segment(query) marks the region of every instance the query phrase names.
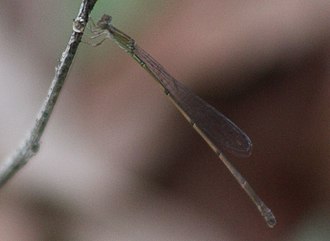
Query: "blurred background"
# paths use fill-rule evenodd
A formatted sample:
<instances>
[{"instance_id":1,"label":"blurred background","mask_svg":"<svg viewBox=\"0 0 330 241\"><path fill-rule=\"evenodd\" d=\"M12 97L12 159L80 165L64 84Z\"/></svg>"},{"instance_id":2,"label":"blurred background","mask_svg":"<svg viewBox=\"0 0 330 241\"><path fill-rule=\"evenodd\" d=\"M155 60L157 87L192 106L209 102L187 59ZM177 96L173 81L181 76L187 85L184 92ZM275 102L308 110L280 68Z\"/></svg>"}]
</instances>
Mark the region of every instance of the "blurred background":
<instances>
[{"instance_id":1,"label":"blurred background","mask_svg":"<svg viewBox=\"0 0 330 241\"><path fill-rule=\"evenodd\" d=\"M57 105L43 137L40 151L0 192L0 240L48 240L147 241L201 240L254 241L258 240L301 241L330 240L330 107L330 2L325 0L233 1L219 0L191 1L157 0L131 0L111 1L99 0L92 14L95 21L104 13L112 15L114 25L136 39L140 46L149 52L174 76L231 119L249 135L254 144L252 156L246 159L227 155L276 215L279 224L269 230L253 204L214 153L168 100L154 80L134 61L110 41L97 48L81 44ZM55 67L72 31L72 20L76 17L81 1L65 1L36 0L32 1L2 0L0 4L0 137L0 153L2 161L15 149L31 127L53 77Z\"/></svg>"}]
</instances>

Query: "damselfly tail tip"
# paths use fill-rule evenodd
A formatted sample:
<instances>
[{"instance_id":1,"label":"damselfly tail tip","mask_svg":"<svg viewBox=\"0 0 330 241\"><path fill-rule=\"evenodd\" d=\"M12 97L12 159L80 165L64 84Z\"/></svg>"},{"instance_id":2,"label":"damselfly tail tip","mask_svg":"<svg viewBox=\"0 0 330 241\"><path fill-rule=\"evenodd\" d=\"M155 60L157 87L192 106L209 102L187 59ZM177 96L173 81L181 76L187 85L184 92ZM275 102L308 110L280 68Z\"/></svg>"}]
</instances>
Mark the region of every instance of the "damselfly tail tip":
<instances>
[{"instance_id":1,"label":"damselfly tail tip","mask_svg":"<svg viewBox=\"0 0 330 241\"><path fill-rule=\"evenodd\" d=\"M263 214L261 215L263 215L268 226L268 227L273 228L276 224L277 222L275 217L270 209L266 210L268 211L263 212Z\"/></svg>"}]
</instances>

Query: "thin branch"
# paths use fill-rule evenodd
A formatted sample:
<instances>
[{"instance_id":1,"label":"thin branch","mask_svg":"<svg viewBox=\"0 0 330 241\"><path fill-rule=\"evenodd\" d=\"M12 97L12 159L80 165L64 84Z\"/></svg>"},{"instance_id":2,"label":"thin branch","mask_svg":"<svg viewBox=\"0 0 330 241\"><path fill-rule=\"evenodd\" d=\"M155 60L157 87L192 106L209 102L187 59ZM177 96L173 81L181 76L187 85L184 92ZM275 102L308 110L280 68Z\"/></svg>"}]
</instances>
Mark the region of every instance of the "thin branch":
<instances>
[{"instance_id":1,"label":"thin branch","mask_svg":"<svg viewBox=\"0 0 330 241\"><path fill-rule=\"evenodd\" d=\"M46 98L36 118L35 124L24 141L10 157L1 164L0 169L0 188L19 170L38 152L40 144L40 140L51 115L61 90L64 84L67 75L82 37L84 29L88 21L89 15L97 0L83 0L80 7L77 17L74 21L73 26L73 30L67 46L63 53L58 65L55 69L55 75L53 79Z\"/></svg>"}]
</instances>

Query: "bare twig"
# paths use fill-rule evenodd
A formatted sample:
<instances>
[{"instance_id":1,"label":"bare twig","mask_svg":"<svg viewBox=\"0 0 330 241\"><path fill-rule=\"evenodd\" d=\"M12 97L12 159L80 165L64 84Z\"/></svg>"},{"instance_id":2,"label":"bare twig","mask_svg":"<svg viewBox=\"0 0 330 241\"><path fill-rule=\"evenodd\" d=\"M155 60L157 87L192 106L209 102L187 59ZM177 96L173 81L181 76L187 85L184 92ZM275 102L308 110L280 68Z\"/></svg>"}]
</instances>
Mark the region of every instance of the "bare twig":
<instances>
[{"instance_id":1,"label":"bare twig","mask_svg":"<svg viewBox=\"0 0 330 241\"><path fill-rule=\"evenodd\" d=\"M14 154L4 161L0 167L0 188L19 170L39 151L40 140L42 135L50 117L65 80L70 67L72 63L79 44L81 40L83 32L88 20L89 15L97 0L83 0L81 4L79 12L73 24L73 31L67 46L63 53L58 65L55 69L55 75L49 89L48 94L42 106L36 119L35 124L23 143L18 147Z\"/></svg>"}]
</instances>

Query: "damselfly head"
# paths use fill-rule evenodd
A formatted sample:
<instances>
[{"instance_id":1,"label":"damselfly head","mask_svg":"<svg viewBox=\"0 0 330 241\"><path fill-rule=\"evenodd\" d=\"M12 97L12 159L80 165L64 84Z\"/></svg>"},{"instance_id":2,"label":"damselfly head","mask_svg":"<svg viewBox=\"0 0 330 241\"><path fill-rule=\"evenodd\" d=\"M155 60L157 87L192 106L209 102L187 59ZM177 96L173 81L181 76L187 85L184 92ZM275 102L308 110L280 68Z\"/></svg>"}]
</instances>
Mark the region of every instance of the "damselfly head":
<instances>
[{"instance_id":1,"label":"damselfly head","mask_svg":"<svg viewBox=\"0 0 330 241\"><path fill-rule=\"evenodd\" d=\"M97 27L99 27L101 29L107 29L109 26L112 20L112 17L110 15L104 14L101 18L97 23Z\"/></svg>"}]
</instances>

